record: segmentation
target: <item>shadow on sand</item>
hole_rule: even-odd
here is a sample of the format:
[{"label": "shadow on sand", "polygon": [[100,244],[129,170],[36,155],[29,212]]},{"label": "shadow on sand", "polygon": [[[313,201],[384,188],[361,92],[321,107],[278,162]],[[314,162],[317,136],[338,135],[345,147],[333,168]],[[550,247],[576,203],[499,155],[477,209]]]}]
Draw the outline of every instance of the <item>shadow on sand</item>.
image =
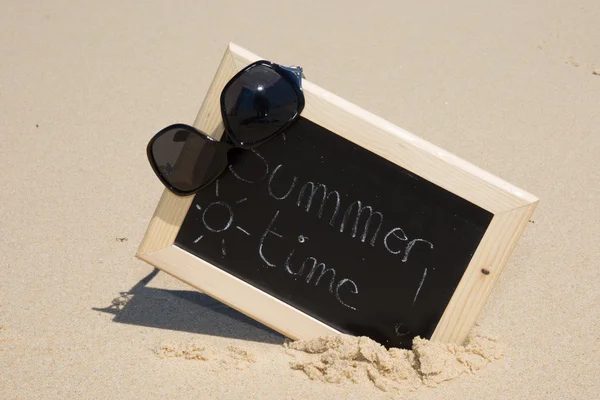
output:
[{"label": "shadow on sand", "polygon": [[233,338],[238,339],[278,344],[282,343],[286,337],[203,293],[195,291],[177,290],[167,290],[147,287],[148,283],[160,272],[155,268],[152,272],[141,280],[129,292],[122,292],[120,297],[113,300],[110,306],[103,308],[93,308],[93,310],[114,314],[113,322],[149,327]]}]

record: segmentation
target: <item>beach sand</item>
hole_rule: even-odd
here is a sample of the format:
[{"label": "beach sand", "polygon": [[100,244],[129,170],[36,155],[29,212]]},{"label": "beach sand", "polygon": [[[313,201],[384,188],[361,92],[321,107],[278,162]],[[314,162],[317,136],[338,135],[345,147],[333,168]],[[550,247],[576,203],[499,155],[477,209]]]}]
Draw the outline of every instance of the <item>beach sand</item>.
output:
[{"label": "beach sand", "polygon": [[[594,399],[600,397],[600,274],[597,267],[600,256],[600,2],[590,0],[571,2],[514,1],[417,3],[404,1],[344,2],[338,0],[293,2],[271,1],[78,2],[72,1],[3,1],[0,6],[0,155],[3,166],[0,197],[0,397],[4,399],[62,398],[337,399]],[[478,327],[499,339],[503,356],[470,373],[412,391],[383,391],[369,380],[331,382],[310,378],[292,353],[315,357],[284,346],[284,337],[134,257],[163,189],[146,162],[145,147],[153,133],[174,122],[192,123],[229,41],[266,58],[288,65],[301,64],[309,80],[539,197],[540,202],[478,320]]]}]

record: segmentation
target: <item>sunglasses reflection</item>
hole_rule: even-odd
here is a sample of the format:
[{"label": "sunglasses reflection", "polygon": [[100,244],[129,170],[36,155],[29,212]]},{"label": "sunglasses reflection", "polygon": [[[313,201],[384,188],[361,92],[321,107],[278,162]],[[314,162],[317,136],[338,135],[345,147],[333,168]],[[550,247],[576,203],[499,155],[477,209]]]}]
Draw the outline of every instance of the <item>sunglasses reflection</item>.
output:
[{"label": "sunglasses reflection", "polygon": [[176,142],[185,142],[189,136],[191,134],[187,131],[183,130],[178,130],[175,134],[173,138],[173,141]]},{"label": "sunglasses reflection", "polygon": [[[234,104],[229,113],[229,117],[239,117],[243,125],[258,123],[272,122],[265,119],[269,116],[271,104],[266,93],[264,85],[260,85],[256,87],[256,91],[248,88],[242,88]],[[251,110],[253,111],[253,116],[248,112]]]},{"label": "sunglasses reflection", "polygon": [[170,163],[171,162],[166,162],[166,164],[164,165],[159,165],[159,170],[162,175],[166,177],[170,177],[172,173],[173,173],[175,169],[174,168]]}]

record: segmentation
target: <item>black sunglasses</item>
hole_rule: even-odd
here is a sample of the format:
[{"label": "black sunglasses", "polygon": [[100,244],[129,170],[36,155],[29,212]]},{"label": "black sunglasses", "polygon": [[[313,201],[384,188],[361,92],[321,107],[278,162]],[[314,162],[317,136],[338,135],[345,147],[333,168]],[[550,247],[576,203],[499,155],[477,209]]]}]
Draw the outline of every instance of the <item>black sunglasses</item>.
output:
[{"label": "black sunglasses", "polygon": [[228,153],[232,148],[251,149],[265,142],[289,128],[298,118],[304,107],[305,102],[301,84],[302,78],[302,69],[298,67],[285,67],[262,59],[249,65],[235,75],[225,86],[220,95],[221,113],[225,128],[225,132],[221,140],[217,140],[191,126],[183,124],[170,125],[157,133],[149,142],[147,148],[147,156],[154,171],[160,180],[169,190],[178,195],[191,195],[201,190],[216,180],[226,169],[229,163]]}]

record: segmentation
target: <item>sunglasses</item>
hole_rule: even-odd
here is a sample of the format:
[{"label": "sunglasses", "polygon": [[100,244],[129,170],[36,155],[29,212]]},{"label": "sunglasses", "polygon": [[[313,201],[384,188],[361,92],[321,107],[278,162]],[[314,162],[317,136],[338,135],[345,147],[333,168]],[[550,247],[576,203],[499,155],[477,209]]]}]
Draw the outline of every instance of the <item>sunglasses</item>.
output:
[{"label": "sunglasses", "polygon": [[147,156],[152,167],[161,182],[173,193],[184,196],[194,194],[212,183],[225,171],[229,164],[228,152],[232,149],[250,149],[255,148],[288,129],[298,118],[304,107],[305,101],[301,84],[303,70],[299,67],[285,67],[262,59],[249,65],[235,75],[223,88],[220,98],[221,111],[225,132],[221,140],[217,140],[193,127],[185,124],[173,124],[159,131],[150,141],[147,146]]}]

